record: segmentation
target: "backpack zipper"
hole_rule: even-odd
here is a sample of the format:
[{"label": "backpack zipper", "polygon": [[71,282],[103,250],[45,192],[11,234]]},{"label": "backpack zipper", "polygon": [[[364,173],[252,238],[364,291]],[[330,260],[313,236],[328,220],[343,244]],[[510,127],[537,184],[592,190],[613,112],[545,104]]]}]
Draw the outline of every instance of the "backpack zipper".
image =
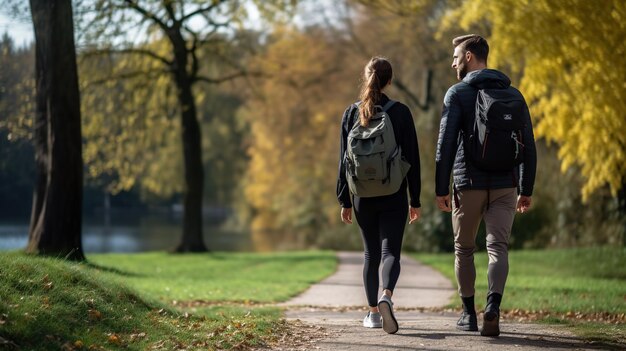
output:
[{"label": "backpack zipper", "polygon": [[511,137],[514,140],[515,144],[515,159],[518,159],[520,152],[520,146],[523,148],[526,146],[520,141],[521,137],[521,133],[520,131],[519,136],[517,131],[513,131]]},{"label": "backpack zipper", "polygon": [[485,139],[483,146],[482,155],[483,160],[485,158],[485,154],[488,141],[489,130],[486,130]]}]

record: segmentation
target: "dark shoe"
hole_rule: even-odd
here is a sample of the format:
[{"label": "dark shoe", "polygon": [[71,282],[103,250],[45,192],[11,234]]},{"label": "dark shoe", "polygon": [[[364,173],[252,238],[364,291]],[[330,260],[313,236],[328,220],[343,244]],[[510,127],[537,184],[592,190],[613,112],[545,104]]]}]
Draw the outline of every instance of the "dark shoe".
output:
[{"label": "dark shoe", "polygon": [[481,336],[497,336],[500,334],[499,323],[499,310],[500,309],[488,306],[484,314],[483,321],[483,325],[481,331]]},{"label": "dark shoe", "polygon": [[458,330],[467,331],[478,331],[477,317],[476,314],[470,314],[466,312],[462,312],[461,316],[457,322],[457,328]]},{"label": "dark shoe", "polygon": [[378,306],[379,312],[382,318],[382,327],[384,331],[390,334],[394,334],[399,330],[398,323],[394,315],[393,308],[393,304],[391,300],[387,295],[383,295],[378,302]]}]

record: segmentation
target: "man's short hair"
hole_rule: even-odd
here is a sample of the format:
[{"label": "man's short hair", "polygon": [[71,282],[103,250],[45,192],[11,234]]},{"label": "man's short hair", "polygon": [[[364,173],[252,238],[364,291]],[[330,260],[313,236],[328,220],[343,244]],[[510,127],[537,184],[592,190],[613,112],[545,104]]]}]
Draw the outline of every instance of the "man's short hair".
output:
[{"label": "man's short hair", "polygon": [[486,63],[489,51],[489,46],[486,40],[482,37],[478,35],[474,34],[469,34],[454,38],[452,42],[454,47],[460,46],[463,51],[470,51],[478,59]]}]

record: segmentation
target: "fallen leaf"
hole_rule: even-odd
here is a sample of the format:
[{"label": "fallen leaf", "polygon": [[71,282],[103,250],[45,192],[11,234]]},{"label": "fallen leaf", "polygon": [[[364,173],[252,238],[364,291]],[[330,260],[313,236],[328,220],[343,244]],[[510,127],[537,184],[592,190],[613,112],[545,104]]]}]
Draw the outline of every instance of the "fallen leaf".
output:
[{"label": "fallen leaf", "polygon": [[102,317],[102,313],[97,310],[91,309],[87,311],[89,312],[88,313],[89,319],[94,320],[100,320]]},{"label": "fallen leaf", "polygon": [[112,344],[120,345],[121,343],[121,341],[118,335],[114,334],[110,334],[112,335],[109,335],[108,342]]}]

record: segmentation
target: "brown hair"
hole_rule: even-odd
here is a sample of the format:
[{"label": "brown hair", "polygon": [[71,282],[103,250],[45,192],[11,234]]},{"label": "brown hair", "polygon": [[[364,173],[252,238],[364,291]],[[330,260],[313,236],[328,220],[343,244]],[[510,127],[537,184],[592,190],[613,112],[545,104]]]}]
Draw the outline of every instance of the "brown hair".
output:
[{"label": "brown hair", "polygon": [[487,59],[489,52],[489,46],[486,40],[482,37],[478,35],[474,34],[469,34],[454,38],[452,42],[453,46],[455,47],[459,46],[464,52],[469,51],[478,59],[483,62],[487,64]]},{"label": "brown hair", "polygon": [[370,118],[376,114],[375,107],[380,100],[382,95],[382,90],[390,81],[393,75],[391,64],[386,58],[380,57],[373,57],[365,67],[364,71],[363,80],[360,96],[361,103],[359,106],[359,113],[360,123],[363,127],[368,126]]}]

